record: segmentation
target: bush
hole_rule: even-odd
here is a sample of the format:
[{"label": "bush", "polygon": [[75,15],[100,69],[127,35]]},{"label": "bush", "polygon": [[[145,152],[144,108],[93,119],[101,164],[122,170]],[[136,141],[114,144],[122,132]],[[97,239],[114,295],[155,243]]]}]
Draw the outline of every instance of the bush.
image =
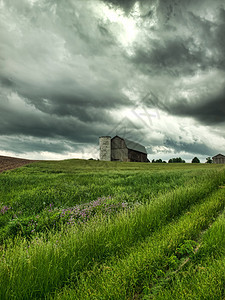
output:
[{"label": "bush", "polygon": [[200,163],[200,160],[196,157],[195,156],[192,160],[192,163]]},{"label": "bush", "polygon": [[173,158],[168,161],[168,163],[185,163],[185,160],[181,160],[183,159],[179,157],[180,158]]}]

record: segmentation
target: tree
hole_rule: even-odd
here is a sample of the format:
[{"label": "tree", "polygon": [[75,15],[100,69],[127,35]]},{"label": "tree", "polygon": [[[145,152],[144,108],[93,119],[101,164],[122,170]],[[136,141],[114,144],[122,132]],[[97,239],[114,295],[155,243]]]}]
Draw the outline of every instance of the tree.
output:
[{"label": "tree", "polygon": [[162,159],[158,159],[157,158],[156,163],[162,163]]},{"label": "tree", "polygon": [[200,163],[200,160],[196,157],[195,156],[192,160],[192,163]]},{"label": "tree", "polygon": [[166,161],[162,161],[162,159],[160,159],[154,160],[153,158],[152,163],[166,163]]},{"label": "tree", "polygon": [[213,162],[211,158],[212,157],[207,157],[206,159],[206,163],[210,163],[211,164]]},{"label": "tree", "polygon": [[168,163],[185,163],[185,160],[181,160],[183,159],[179,157],[180,158],[175,158],[169,159]]}]

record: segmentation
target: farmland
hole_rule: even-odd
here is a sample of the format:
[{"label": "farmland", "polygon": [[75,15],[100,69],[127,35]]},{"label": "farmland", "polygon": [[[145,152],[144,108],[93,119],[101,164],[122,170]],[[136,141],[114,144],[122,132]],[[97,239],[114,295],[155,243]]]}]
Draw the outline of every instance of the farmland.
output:
[{"label": "farmland", "polygon": [[72,159],[74,160],[34,162],[17,169],[0,173],[0,299],[222,299],[225,295],[225,274],[224,270],[225,246],[225,169],[223,165],[198,164],[155,164],[89,161]]}]

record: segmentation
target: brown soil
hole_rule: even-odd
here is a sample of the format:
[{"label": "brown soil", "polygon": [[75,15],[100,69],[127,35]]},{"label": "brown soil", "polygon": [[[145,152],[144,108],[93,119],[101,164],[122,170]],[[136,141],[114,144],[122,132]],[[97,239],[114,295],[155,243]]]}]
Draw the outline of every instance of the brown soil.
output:
[{"label": "brown soil", "polygon": [[18,158],[4,156],[0,156],[0,173],[7,170],[13,169],[29,164],[33,162],[35,162],[35,160],[22,159]]}]

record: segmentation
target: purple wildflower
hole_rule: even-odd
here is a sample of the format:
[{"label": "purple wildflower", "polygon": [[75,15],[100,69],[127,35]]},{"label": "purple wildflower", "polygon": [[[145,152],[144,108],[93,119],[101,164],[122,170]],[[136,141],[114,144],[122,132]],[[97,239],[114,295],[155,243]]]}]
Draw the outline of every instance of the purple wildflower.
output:
[{"label": "purple wildflower", "polygon": [[11,208],[7,206],[3,206],[0,212],[2,213],[0,214],[5,214],[7,211],[11,209]]}]

